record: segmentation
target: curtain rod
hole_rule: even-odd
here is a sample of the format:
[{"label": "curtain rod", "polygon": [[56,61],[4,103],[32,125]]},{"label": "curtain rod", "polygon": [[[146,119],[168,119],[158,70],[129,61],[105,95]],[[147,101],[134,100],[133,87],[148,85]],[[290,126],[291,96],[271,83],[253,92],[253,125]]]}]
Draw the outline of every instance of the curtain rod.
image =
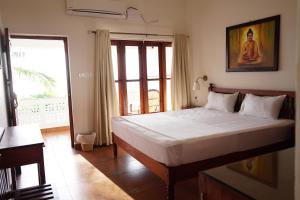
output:
[{"label": "curtain rod", "polygon": [[[146,33],[138,33],[122,32],[110,32],[111,34],[115,34],[128,35],[132,35],[147,36],[145,37],[150,36],[161,36],[170,37],[174,37],[175,35],[164,34],[160,34]],[[96,34],[96,31],[89,30],[88,33],[92,34]],[[187,37],[189,37],[188,35]]]}]

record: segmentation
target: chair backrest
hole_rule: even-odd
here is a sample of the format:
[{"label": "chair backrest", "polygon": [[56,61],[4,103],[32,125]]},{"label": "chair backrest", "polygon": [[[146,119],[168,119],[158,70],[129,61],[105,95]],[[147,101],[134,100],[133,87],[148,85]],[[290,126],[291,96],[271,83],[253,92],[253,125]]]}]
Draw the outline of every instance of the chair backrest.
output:
[{"label": "chair backrest", "polygon": [[0,169],[0,200],[6,200],[7,198],[7,193],[8,193],[10,189],[9,185],[8,170],[6,169]]}]

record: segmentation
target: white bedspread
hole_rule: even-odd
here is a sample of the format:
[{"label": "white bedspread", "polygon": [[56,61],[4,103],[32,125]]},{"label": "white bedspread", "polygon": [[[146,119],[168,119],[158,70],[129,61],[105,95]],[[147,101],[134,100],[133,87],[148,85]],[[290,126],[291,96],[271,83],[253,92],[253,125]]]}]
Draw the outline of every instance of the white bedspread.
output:
[{"label": "white bedspread", "polygon": [[287,139],[290,128],[294,125],[294,121],[290,120],[279,120],[265,119],[241,115],[237,113],[228,113],[200,108],[193,108],[179,111],[141,115],[125,116],[112,119],[112,129],[115,134],[133,146],[152,158],[169,166],[174,166],[214,157],[261,146],[281,141]]}]

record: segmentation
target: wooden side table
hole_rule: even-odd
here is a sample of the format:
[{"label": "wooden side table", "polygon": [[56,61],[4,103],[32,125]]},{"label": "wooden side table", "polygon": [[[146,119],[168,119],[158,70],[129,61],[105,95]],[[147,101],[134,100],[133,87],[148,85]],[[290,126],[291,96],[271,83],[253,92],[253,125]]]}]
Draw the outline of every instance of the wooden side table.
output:
[{"label": "wooden side table", "polygon": [[45,184],[46,180],[45,178],[44,159],[43,153],[44,141],[42,135],[38,126],[34,125],[27,125],[25,126],[21,126],[9,127],[5,130],[4,134],[0,143],[0,169],[4,169],[11,168],[12,174],[12,183],[13,189],[16,189],[16,181],[15,168],[23,165],[34,164],[36,163],[38,166],[38,174],[39,184],[41,185]]}]

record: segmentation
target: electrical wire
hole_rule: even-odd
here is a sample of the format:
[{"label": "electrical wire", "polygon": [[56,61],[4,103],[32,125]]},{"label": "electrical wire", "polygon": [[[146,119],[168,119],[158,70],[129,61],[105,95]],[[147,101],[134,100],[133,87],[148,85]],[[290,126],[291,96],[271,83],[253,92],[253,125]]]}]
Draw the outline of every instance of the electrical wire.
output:
[{"label": "electrical wire", "polygon": [[131,10],[139,11],[139,15],[141,19],[142,19],[145,24],[147,24],[158,23],[159,21],[159,19],[150,20],[146,20],[144,16],[140,11],[138,8],[134,7],[128,7],[125,12],[125,19],[128,20],[129,12]]}]

